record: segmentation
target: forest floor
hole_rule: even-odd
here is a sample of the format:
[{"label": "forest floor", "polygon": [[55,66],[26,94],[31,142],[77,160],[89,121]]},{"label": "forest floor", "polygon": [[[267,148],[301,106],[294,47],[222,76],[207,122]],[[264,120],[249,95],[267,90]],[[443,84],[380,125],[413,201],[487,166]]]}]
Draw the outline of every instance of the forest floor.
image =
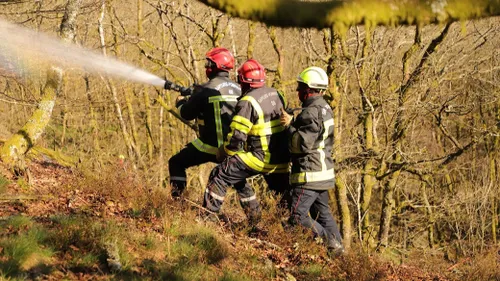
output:
[{"label": "forest floor", "polygon": [[[30,182],[16,178],[5,169],[0,171],[0,280],[212,280],[442,280],[468,280],[471,276],[480,277],[474,267],[481,270],[486,279],[500,280],[500,273],[485,273],[484,267],[478,268],[475,263],[484,263],[485,258],[464,258],[453,262],[445,261],[440,255],[413,253],[414,258],[390,258],[377,252],[369,253],[354,246],[342,257],[329,259],[322,247],[297,230],[284,231],[280,219],[264,218],[264,222],[271,226],[257,232],[245,228],[235,203],[234,213],[228,208],[228,215],[234,221],[205,221],[200,218],[200,208],[195,201],[178,202],[170,200],[163,190],[148,189],[138,178],[129,175],[125,169],[105,170],[106,178],[92,177],[74,169],[62,167],[50,161],[35,160],[29,164]],[[500,263],[499,253],[494,250],[485,253],[493,268]]]}]

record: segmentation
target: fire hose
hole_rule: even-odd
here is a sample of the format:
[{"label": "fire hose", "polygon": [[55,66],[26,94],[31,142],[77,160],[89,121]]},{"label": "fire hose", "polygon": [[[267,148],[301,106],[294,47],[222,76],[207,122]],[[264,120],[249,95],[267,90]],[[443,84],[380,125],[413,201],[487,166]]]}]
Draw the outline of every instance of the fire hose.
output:
[{"label": "fire hose", "polygon": [[172,90],[180,93],[182,97],[183,96],[187,96],[192,95],[195,89],[198,85],[195,84],[189,87],[185,87],[175,83],[166,79],[165,80],[164,89],[167,90]]}]

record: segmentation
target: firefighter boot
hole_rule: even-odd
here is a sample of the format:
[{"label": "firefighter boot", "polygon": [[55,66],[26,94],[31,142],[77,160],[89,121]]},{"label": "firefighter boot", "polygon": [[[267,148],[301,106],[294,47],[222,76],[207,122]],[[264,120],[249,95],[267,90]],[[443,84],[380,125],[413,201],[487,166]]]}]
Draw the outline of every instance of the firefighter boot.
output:
[{"label": "firefighter boot", "polygon": [[260,206],[259,206],[255,208],[245,208],[245,212],[247,217],[249,226],[254,227],[260,222],[262,215]]},{"label": "firefighter boot", "polygon": [[332,238],[328,240],[327,245],[327,251],[330,258],[335,258],[340,256],[343,255],[345,251],[343,245],[337,240],[333,238]]},{"label": "firefighter boot", "polygon": [[182,196],[186,188],[186,184],[185,182],[177,181],[171,181],[170,188],[171,186],[171,195],[173,199],[181,199]]}]

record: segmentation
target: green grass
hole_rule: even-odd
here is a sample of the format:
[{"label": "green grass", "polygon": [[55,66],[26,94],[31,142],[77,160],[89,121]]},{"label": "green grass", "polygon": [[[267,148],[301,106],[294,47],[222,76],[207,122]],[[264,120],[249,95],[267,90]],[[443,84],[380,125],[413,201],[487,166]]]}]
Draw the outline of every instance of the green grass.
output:
[{"label": "green grass", "polygon": [[28,228],[32,226],[33,222],[30,218],[22,216],[12,216],[7,220],[3,222],[0,222],[0,226],[4,229],[9,229],[13,232],[19,232],[20,230]]},{"label": "green grass", "polygon": [[[23,216],[17,216],[1,223],[1,227],[9,230],[8,234],[0,237],[0,276],[6,280],[27,277],[34,270],[48,275],[52,271],[51,260],[58,260],[60,264],[70,272],[94,275],[113,274],[108,267],[107,262],[112,257],[118,260],[122,266],[118,272],[114,272],[115,276],[129,280],[156,280],[160,279],[175,280],[218,280],[221,274],[216,265],[229,256],[229,249],[225,242],[220,240],[216,232],[203,226],[181,223],[176,220],[170,221],[167,232],[171,238],[170,243],[151,233],[146,233],[112,221],[102,221],[95,218],[80,216],[55,216],[44,226]],[[223,280],[250,280],[228,272],[224,273]],[[167,247],[171,253],[167,256]]]},{"label": "green grass", "polygon": [[54,247],[63,251],[67,251],[73,248],[81,249],[83,251],[88,251],[96,253],[102,252],[99,242],[104,235],[106,229],[100,223],[84,217],[76,216],[61,216],[52,218],[53,226],[50,238],[49,238]]},{"label": "green grass", "polygon": [[36,267],[45,272],[50,270],[50,260],[54,253],[52,249],[44,244],[47,237],[47,232],[45,229],[38,227],[34,227],[16,234],[10,237],[5,237],[0,240],[0,247],[4,249],[0,255],[2,258],[0,264],[0,272],[9,277],[15,277],[21,274],[25,271]]},{"label": "green grass", "polygon": [[307,276],[308,281],[309,280],[313,280],[318,278],[322,276],[323,273],[325,273],[324,266],[320,264],[308,264],[300,267],[299,271],[303,276]]},{"label": "green grass", "polygon": [[225,243],[222,242],[213,231],[207,228],[202,228],[200,227],[189,233],[181,237],[180,243],[186,243],[190,245],[198,251],[198,259],[205,262],[209,264],[214,264],[219,262],[228,256],[228,249]]},{"label": "green grass", "polygon": [[10,181],[1,175],[0,176],[0,194],[5,193],[6,191],[7,185],[11,184],[10,183]]},{"label": "green grass", "polygon": [[238,272],[226,271],[225,271],[222,277],[219,278],[218,281],[250,281],[253,279],[246,275]]}]

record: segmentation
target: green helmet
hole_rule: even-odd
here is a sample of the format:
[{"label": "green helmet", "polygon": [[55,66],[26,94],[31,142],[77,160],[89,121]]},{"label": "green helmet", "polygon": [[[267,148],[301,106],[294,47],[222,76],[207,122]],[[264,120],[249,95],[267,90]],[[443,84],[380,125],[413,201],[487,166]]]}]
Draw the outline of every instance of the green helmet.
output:
[{"label": "green helmet", "polygon": [[308,88],[317,89],[327,89],[328,87],[328,77],[325,71],[318,67],[316,67],[312,66],[314,67],[309,67],[303,70],[299,75],[297,79],[298,82],[301,82],[306,84],[310,87]]}]

